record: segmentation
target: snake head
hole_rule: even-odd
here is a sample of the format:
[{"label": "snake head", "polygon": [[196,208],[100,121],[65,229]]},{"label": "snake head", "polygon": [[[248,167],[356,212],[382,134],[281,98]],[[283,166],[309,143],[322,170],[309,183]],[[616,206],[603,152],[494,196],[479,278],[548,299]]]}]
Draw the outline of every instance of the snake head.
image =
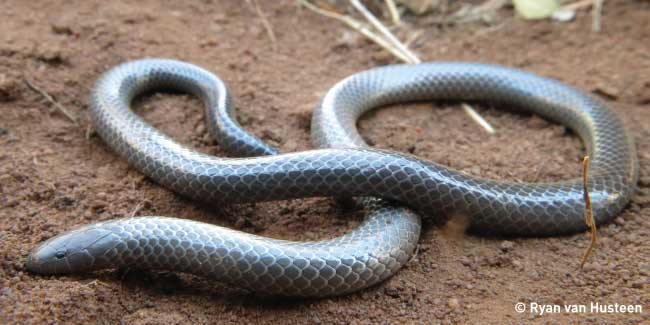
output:
[{"label": "snake head", "polygon": [[93,225],[91,225],[60,234],[42,243],[31,252],[27,259],[26,266],[29,271],[39,274],[63,274],[94,270],[101,268],[104,254],[116,245],[116,239],[110,230]]}]

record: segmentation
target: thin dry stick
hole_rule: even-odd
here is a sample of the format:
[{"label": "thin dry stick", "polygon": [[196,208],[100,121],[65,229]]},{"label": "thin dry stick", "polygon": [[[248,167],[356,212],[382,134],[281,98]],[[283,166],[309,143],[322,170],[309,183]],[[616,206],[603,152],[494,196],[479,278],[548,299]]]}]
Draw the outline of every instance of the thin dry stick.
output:
[{"label": "thin dry stick", "polygon": [[392,20],[394,26],[395,25],[396,26],[401,24],[401,19],[395,3],[394,0],[385,0],[385,2]]},{"label": "thin dry stick", "polygon": [[112,287],[110,285],[99,280],[95,279],[83,285],[88,286],[92,286],[101,285],[108,288]]},{"label": "thin dry stick", "polygon": [[93,128],[92,123],[88,123],[88,124],[85,131],[85,138],[86,140],[90,140],[90,138],[92,135],[94,131]]},{"label": "thin dry stick", "polygon": [[261,8],[257,0],[252,0],[254,4],[256,12],[263,24],[271,41],[272,47],[275,52],[277,49],[277,40],[274,32],[272,27],[270,23],[261,9]]},{"label": "thin dry stick", "polygon": [[130,214],[131,219],[132,218],[141,210],[144,205],[144,201],[140,201],[142,202],[139,202]]},{"label": "thin dry stick", "polygon": [[542,174],[543,170],[544,172],[544,167],[545,167],[549,159],[548,158],[544,160],[543,161],[543,162],[539,167],[534,177],[530,182],[533,183],[537,182],[537,181]]},{"label": "thin dry stick", "polygon": [[77,126],[77,121],[75,117],[64,107],[59,103],[48,93],[36,86],[28,80],[26,78],[24,81],[28,87],[39,94],[49,102],[66,117]]},{"label": "thin dry stick", "polygon": [[490,134],[494,134],[495,132],[494,128],[477,112],[469,105],[465,103],[462,103],[461,106],[465,113],[473,120],[482,127]]},{"label": "thin dry stick", "polygon": [[407,47],[418,39],[424,32],[424,30],[419,30],[410,35],[406,41],[404,43]]},{"label": "thin dry stick", "polygon": [[413,261],[417,258],[419,251],[419,247],[421,246],[417,245],[416,246],[413,254],[407,263],[409,263]]},{"label": "thin dry stick", "polygon": [[362,23],[348,16],[343,15],[330,11],[322,9],[312,4],[306,0],[300,0],[300,3],[310,10],[318,14],[341,21],[353,29],[357,31],[389,52],[404,62],[409,62],[409,58],[400,51],[378,35],[373,32],[366,26]]},{"label": "thin dry stick", "polygon": [[592,252],[596,245],[597,241],[597,233],[596,224],[593,215],[593,211],[588,189],[588,178],[589,156],[585,156],[583,160],[583,196],[585,204],[585,222],[591,231],[591,242],[588,248],[583,257],[580,267],[582,269],[587,261]]},{"label": "thin dry stick", "polygon": [[422,61],[400,41],[396,38],[392,32],[385,26],[358,0],[350,0],[351,4],[365,17],[368,22],[380,32],[384,37],[409,58],[409,63],[419,63]]},{"label": "thin dry stick", "polygon": [[[383,34],[385,38],[401,52],[409,58],[409,60],[405,62],[414,64],[419,63],[422,61],[413,52],[409,50],[407,46],[397,39],[393,33],[389,31],[387,27],[385,26],[358,0],[350,0],[353,6],[378,30]],[[463,105],[463,109],[469,117],[486,130],[490,134],[495,133],[494,128],[470,106],[464,103]]]},{"label": "thin dry stick", "polygon": [[595,32],[600,32],[602,28],[601,23],[602,9],[604,1],[605,0],[594,0],[594,4],[592,10],[592,17],[593,15],[592,30]]}]

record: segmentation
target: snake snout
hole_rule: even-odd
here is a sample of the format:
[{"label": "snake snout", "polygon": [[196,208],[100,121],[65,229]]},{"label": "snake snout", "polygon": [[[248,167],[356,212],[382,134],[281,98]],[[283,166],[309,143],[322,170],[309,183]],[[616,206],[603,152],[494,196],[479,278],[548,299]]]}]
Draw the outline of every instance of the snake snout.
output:
[{"label": "snake snout", "polygon": [[64,233],[50,239],[35,248],[29,255],[26,262],[26,268],[33,273],[44,274],[63,274],[82,271],[87,271],[99,268],[101,263],[97,263],[97,256],[101,256],[108,250],[114,246],[114,240],[111,235],[111,232],[105,229],[99,229],[92,227],[84,227],[79,229]]},{"label": "snake snout", "polygon": [[63,242],[68,241],[60,235],[41,244],[30,253],[27,259],[26,266],[28,270],[34,273],[45,274],[59,274],[72,272],[68,260],[69,251]]}]

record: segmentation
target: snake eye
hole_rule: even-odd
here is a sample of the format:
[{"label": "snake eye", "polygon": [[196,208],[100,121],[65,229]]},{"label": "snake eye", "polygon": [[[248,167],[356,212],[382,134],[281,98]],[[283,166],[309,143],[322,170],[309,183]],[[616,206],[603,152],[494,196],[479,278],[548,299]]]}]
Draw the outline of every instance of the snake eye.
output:
[{"label": "snake eye", "polygon": [[54,256],[58,259],[61,259],[65,257],[66,256],[65,252],[61,251],[57,251],[59,252],[56,252]]}]

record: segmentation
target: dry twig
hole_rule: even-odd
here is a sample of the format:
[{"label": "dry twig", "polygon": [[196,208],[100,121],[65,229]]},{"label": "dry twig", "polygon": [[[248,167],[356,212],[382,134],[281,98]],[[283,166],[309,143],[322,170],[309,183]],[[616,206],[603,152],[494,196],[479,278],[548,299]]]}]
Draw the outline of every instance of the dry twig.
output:
[{"label": "dry twig", "polygon": [[143,208],[145,200],[144,202],[144,200],[138,203],[130,214],[131,219],[132,218]]},{"label": "dry twig", "polygon": [[600,32],[602,28],[602,11],[604,0],[580,0],[563,6],[558,10],[565,10],[574,11],[592,6],[592,30],[595,32]]},{"label": "dry twig", "polygon": [[594,0],[594,4],[592,10],[592,14],[593,18],[592,23],[592,30],[595,32],[600,32],[602,28],[601,21],[602,13],[602,9],[604,1],[605,0]]},{"label": "dry twig", "polygon": [[271,25],[267,18],[263,12],[257,0],[252,0],[253,3],[257,14],[262,22],[264,26],[271,41],[272,47],[275,52],[277,49],[277,40],[275,34]]},{"label": "dry twig", "polygon": [[[383,37],[374,33],[364,24],[351,17],[334,12],[329,10],[325,10],[318,7],[306,0],[299,0],[305,7],[321,15],[336,19],[345,23],[350,27],[361,33],[394,55],[405,63],[419,63],[422,61],[400,41],[394,35],[389,29],[385,26],[358,0],[350,0],[350,2],[366,19],[376,29],[383,35]],[[465,104],[463,106],[466,113],[490,134],[495,132],[493,127],[473,109],[469,105]]]},{"label": "dry twig", "polygon": [[533,183],[537,182],[537,181],[542,174],[546,165],[547,165],[549,159],[548,158],[542,161],[544,162],[538,167],[534,177],[533,178],[530,182]]},{"label": "dry twig", "polygon": [[85,138],[86,140],[90,140],[90,138],[94,132],[93,126],[92,123],[88,123],[88,124],[85,131]]},{"label": "dry twig", "polygon": [[589,156],[585,156],[583,160],[583,196],[585,204],[585,222],[591,231],[591,242],[588,248],[583,257],[580,267],[582,269],[587,261],[592,252],[596,245],[597,241],[597,230],[595,221],[593,215],[593,211],[588,189],[588,178]]},{"label": "dry twig", "polygon": [[408,63],[419,63],[422,61],[401,42],[395,37],[393,33],[374,16],[359,0],[350,0],[351,4],[365,17],[368,22],[380,32],[393,45],[408,57],[409,59]]},{"label": "dry twig", "polygon": [[373,32],[364,24],[348,16],[343,15],[327,10],[322,9],[305,0],[300,0],[300,3],[310,10],[318,14],[341,21],[353,29],[357,31],[366,37],[391,53],[404,62],[409,62],[409,58],[388,42]]},{"label": "dry twig", "polygon": [[[410,51],[407,46],[396,38],[395,35],[376,18],[359,0],[350,0],[354,7],[378,30],[383,34],[385,38],[401,52],[409,58],[408,63],[420,63],[421,61],[417,55]],[[488,133],[492,134],[495,132],[493,127],[469,105],[463,102],[463,109],[469,117],[485,129]]]},{"label": "dry twig", "polygon": [[110,285],[106,283],[99,280],[95,279],[83,285],[90,287],[91,286],[95,286],[100,285],[108,288],[112,287]]},{"label": "dry twig", "polygon": [[469,105],[465,103],[462,103],[461,106],[465,113],[473,120],[482,127],[490,134],[494,134],[495,132],[494,128],[475,110]]},{"label": "dry twig", "polygon": [[29,88],[39,94],[49,102],[66,117],[77,126],[77,121],[75,117],[64,107],[53,98],[50,94],[36,86],[28,80],[26,78],[24,81]]},{"label": "dry twig", "polygon": [[417,40],[424,32],[424,30],[418,30],[409,36],[407,40],[404,42],[405,46],[409,46]]}]

